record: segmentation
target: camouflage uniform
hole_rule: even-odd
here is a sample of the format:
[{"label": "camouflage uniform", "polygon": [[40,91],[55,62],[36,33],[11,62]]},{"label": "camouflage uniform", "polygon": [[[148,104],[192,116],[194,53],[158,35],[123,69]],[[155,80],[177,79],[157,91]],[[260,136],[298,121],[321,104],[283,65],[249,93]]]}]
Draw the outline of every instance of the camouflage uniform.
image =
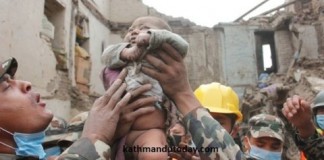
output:
[{"label": "camouflage uniform", "polygon": [[74,117],[70,120],[68,125],[67,128],[67,133],[62,137],[61,138],[58,142],[58,144],[61,148],[65,149],[69,147],[74,142],[78,140],[81,136],[83,130],[84,124],[88,116],[88,113],[90,112],[82,112]]},{"label": "camouflage uniform", "polygon": [[[82,132],[85,120],[87,119],[88,113],[89,112],[83,112],[73,117],[69,122],[69,123],[65,122],[65,120],[56,116],[55,115],[53,119],[49,126],[45,131],[46,135],[44,142],[44,144],[45,148],[44,148],[47,155],[60,155],[60,153],[69,147],[76,141],[81,137]],[[55,150],[55,148],[59,148],[59,151]]]},{"label": "camouflage uniform", "polygon": [[[235,143],[229,134],[221,126],[218,122],[213,119],[206,109],[200,108],[194,110],[183,118],[184,122],[187,128],[192,135],[195,144],[197,149],[209,147],[217,147],[219,151],[215,152],[200,152],[201,159],[220,159],[224,160],[229,159],[233,160],[236,159],[241,159],[241,153],[239,147]],[[63,159],[75,160],[78,159],[88,160],[103,159],[109,159],[111,154],[110,151],[110,146],[101,141],[98,140],[94,142],[87,138],[81,138],[75,142],[68,149],[57,158],[58,160]]]},{"label": "camouflage uniform", "polygon": [[80,138],[81,136],[84,124],[88,116],[88,112],[82,112],[71,119],[67,128],[67,132],[69,132],[64,137],[60,139],[58,143],[61,148],[67,148],[60,156],[58,159],[66,159],[73,160],[78,159],[87,160],[106,159],[110,159],[111,155],[110,150],[110,146],[101,141],[98,140],[94,142],[87,138]]},{"label": "camouflage uniform", "polygon": [[322,136],[317,132],[315,132],[312,136],[304,140],[297,135],[299,134],[296,134],[295,141],[297,145],[306,155],[307,159],[312,160],[324,160],[324,154],[323,150],[324,146],[324,137]]},{"label": "camouflage uniform", "polygon": [[[184,123],[189,131],[192,135],[193,139],[197,149],[209,147],[215,147],[219,148],[217,152],[201,152],[200,155],[201,159],[220,159],[224,160],[228,159],[233,160],[240,160],[243,158],[240,150],[231,137],[221,126],[218,122],[213,119],[206,109],[202,108],[197,108],[199,109],[194,110],[183,118]],[[93,143],[88,139],[82,138],[77,141],[60,156],[60,159],[105,159],[109,159],[110,155],[111,155],[109,146],[100,141]]]},{"label": "camouflage uniform", "polygon": [[94,142],[87,138],[81,138],[75,142],[67,149],[56,159],[61,160],[61,159],[76,160],[99,160],[110,159],[110,154],[111,156],[110,150],[110,146],[103,142],[99,140],[97,140]]},{"label": "camouflage uniform", "polygon": [[236,145],[233,139],[221,125],[208,113],[207,109],[201,107],[196,109],[192,111],[183,118],[183,121],[188,131],[191,133],[193,142],[195,143],[197,149],[205,148],[210,147],[218,148],[218,152],[200,152],[200,159],[219,159],[224,160],[228,159],[233,160],[242,160],[242,154],[238,145]]},{"label": "camouflage uniform", "polygon": [[44,143],[55,141],[59,140],[66,132],[67,126],[67,122],[62,118],[55,116],[54,116],[51,122],[47,128],[46,127],[45,134],[46,136],[44,140]]},{"label": "camouflage uniform", "polygon": [[54,116],[51,122],[48,126],[46,130],[45,129],[45,134],[46,136],[43,143],[43,147],[46,154],[46,158],[49,156],[55,156],[60,155],[61,151],[62,153],[62,149],[57,143],[62,137],[66,136],[67,124],[67,122],[62,118],[55,116]]},{"label": "camouflage uniform", "polygon": [[0,153],[0,160],[38,160],[38,158],[32,157],[20,157],[12,154],[8,154]]},{"label": "camouflage uniform", "polygon": [[[284,125],[283,121],[279,118],[275,116],[267,114],[260,114],[253,116],[249,121],[249,131],[251,135],[253,138],[270,137],[275,138],[283,142],[284,144]],[[250,156],[248,152],[247,154],[246,152],[245,157],[248,160],[252,160],[257,159]],[[267,158],[265,157],[264,157],[262,158]]]}]

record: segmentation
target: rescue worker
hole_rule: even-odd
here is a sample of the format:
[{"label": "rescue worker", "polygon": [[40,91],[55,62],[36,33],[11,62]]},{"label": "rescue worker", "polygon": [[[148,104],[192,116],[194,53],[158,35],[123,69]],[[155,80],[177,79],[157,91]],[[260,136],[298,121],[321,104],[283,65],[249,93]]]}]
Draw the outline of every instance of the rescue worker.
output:
[{"label": "rescue worker", "polygon": [[301,97],[297,95],[295,95],[287,99],[282,110],[282,113],[293,126],[296,127],[296,133],[294,139],[297,145],[301,151],[301,160],[306,159],[306,158],[310,160],[314,159],[318,160],[319,159],[324,159],[324,153],[321,151],[324,146],[324,139],[321,118],[323,114],[324,98],[324,92],[320,91],[316,96],[313,101],[313,105],[311,107],[310,103],[305,100]]},{"label": "rescue worker", "polygon": [[275,116],[267,114],[259,114],[250,118],[248,123],[249,127],[247,134],[244,138],[244,143],[246,150],[246,158],[249,160],[255,160],[253,159],[262,160],[280,160],[282,156],[283,147],[284,141],[284,124],[281,119]]},{"label": "rescue worker", "polygon": [[316,96],[313,102],[312,109],[314,117],[314,121],[317,128],[317,131],[322,135],[323,135],[324,125],[324,91],[320,91]]},{"label": "rescue worker", "polygon": [[212,83],[200,85],[195,91],[195,95],[202,105],[208,109],[213,118],[219,122],[234,139],[237,144],[241,147],[241,140],[238,134],[239,128],[239,124],[242,120],[243,116],[239,109],[239,99],[237,95],[232,88],[219,83],[213,82]]},{"label": "rescue worker", "polygon": [[[228,133],[217,121],[212,118],[207,109],[203,107],[199,101],[195,96],[188,80],[186,67],[183,59],[179,53],[171,45],[164,43],[161,48],[162,50],[156,51],[160,58],[155,57],[151,54],[146,54],[145,59],[151,66],[150,67],[143,65],[141,69],[143,73],[159,81],[164,93],[174,102],[179,112],[183,116],[182,121],[187,132],[189,132],[195,145],[195,148],[199,149],[199,157],[202,159],[220,159],[224,160],[229,159],[233,160],[236,159],[242,160],[241,152],[239,146],[235,144],[234,140]],[[191,154],[192,158],[196,154]],[[213,150],[217,147],[217,151]],[[129,120],[124,122],[129,123]]]},{"label": "rescue worker", "polygon": [[[324,91],[320,91],[315,97],[313,101],[313,105],[311,105],[312,109],[314,122],[316,126],[316,131],[322,136],[324,135],[324,131],[323,133],[324,127]],[[305,160],[307,159],[305,153],[301,151],[301,160]]]}]

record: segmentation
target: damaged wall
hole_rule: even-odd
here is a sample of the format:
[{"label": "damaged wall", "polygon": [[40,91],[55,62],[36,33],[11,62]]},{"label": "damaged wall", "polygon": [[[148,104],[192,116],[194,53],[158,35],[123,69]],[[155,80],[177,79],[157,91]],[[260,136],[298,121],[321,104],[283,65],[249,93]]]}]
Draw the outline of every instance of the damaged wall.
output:
[{"label": "damaged wall", "polygon": [[136,18],[142,16],[148,15],[148,8],[147,6],[143,4],[141,0],[122,0],[124,1],[116,0],[110,0],[109,3],[109,14],[107,15],[110,20],[114,22],[131,22]]},{"label": "damaged wall", "polygon": [[219,57],[218,52],[219,54],[220,45],[217,43],[218,39],[218,34],[214,32],[210,29],[203,28],[185,27],[180,27],[176,26],[178,27],[173,27],[174,31],[175,32],[180,35],[188,41],[189,45],[189,50],[187,56],[185,57],[185,61],[187,65],[189,81],[193,89],[197,88],[200,84],[207,83],[220,80],[219,74],[219,70],[215,68],[219,68]]},{"label": "damaged wall", "polygon": [[277,73],[282,74],[286,73],[288,69],[288,67],[290,66],[286,65],[290,63],[294,53],[293,47],[291,41],[291,32],[290,32],[286,30],[282,30],[280,31],[276,31],[274,35],[275,38],[276,50],[277,57],[278,67]]},{"label": "damaged wall", "polygon": [[221,70],[223,79],[222,83],[226,84],[230,86],[237,92],[240,97],[243,95],[244,89],[245,87],[256,83],[258,74],[257,72],[255,39],[254,33],[257,28],[253,26],[229,24],[228,25],[223,24],[216,26],[224,28],[222,33],[224,38],[222,44],[223,50],[220,55],[221,57]]},{"label": "damaged wall", "polygon": [[[101,9],[99,6],[89,1],[85,1],[81,0],[83,1],[78,1],[76,9],[77,11],[76,16],[80,16],[85,17],[86,21],[86,25],[87,31],[86,30],[83,36],[77,34],[76,36],[77,38],[70,43],[76,47],[81,47],[82,51],[86,53],[89,56],[83,59],[77,56],[77,50],[72,50],[75,51],[74,56],[75,58],[74,65],[71,70],[75,69],[74,74],[76,86],[73,84],[74,87],[71,93],[72,97],[72,116],[76,114],[81,111],[85,111],[90,108],[94,99],[105,92],[101,81],[99,77],[101,69],[104,67],[101,63],[100,58],[105,46],[105,43],[109,37],[110,31],[108,27],[105,23],[105,17],[99,18],[97,14],[93,14]],[[81,68],[78,68],[83,66],[83,70],[76,72]],[[100,4],[104,3],[102,0],[101,3],[97,2]],[[84,94],[89,95],[89,96],[82,95]],[[104,5],[103,8],[107,8]],[[78,39],[79,35],[81,37]],[[82,25],[78,27],[82,27]]]},{"label": "damaged wall", "polygon": [[[81,1],[39,0],[25,2],[13,0],[15,1],[3,1],[1,6],[0,19],[1,19],[0,36],[1,43],[0,48],[1,53],[0,58],[3,60],[11,56],[16,57],[19,63],[19,69],[17,73],[17,78],[29,81],[33,84],[33,89],[41,94],[43,99],[47,102],[47,106],[57,115],[65,119],[70,119],[71,115],[70,107],[78,108],[71,102],[71,86],[76,87],[75,60],[74,55],[76,36],[75,17],[79,11],[85,14],[89,19],[88,27],[91,39],[83,46],[90,56],[93,63],[91,75],[88,75],[90,92],[97,96],[104,91],[99,78],[99,70],[103,67],[100,62],[100,56],[104,47],[103,43],[109,36],[109,29],[100,21],[90,13],[89,9],[84,6]],[[82,109],[89,109],[89,105]]]}]

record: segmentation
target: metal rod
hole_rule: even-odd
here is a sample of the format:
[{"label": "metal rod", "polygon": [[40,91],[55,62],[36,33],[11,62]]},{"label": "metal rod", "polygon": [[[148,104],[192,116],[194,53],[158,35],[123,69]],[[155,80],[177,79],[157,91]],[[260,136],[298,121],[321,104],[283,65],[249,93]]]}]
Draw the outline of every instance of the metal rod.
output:
[{"label": "metal rod", "polygon": [[245,13],[234,21],[235,22],[236,22],[245,17],[245,16],[253,11],[258,8],[265,3],[269,1],[270,0],[264,0],[264,1],[260,3]]}]

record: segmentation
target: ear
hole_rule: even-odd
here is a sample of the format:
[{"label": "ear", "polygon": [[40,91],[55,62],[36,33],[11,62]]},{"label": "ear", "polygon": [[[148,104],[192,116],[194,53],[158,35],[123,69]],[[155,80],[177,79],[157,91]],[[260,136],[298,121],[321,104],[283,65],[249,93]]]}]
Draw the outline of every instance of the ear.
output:
[{"label": "ear", "polygon": [[249,143],[249,137],[248,136],[244,136],[243,140],[245,151],[248,152],[249,151],[251,147]]}]

